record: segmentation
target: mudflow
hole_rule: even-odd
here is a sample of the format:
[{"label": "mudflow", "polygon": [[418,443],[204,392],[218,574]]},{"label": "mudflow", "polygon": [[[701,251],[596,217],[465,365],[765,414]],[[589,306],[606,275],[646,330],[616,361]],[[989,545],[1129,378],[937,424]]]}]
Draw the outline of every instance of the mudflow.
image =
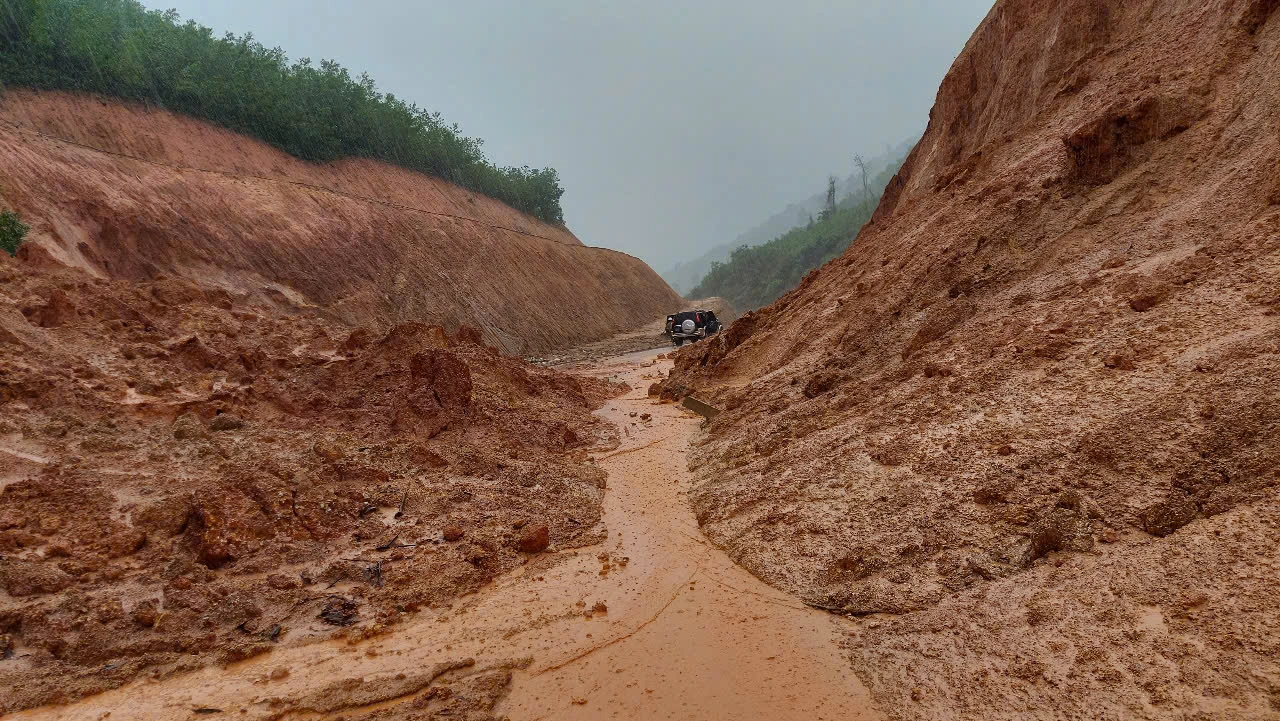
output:
[{"label": "mudflow", "polygon": [[[5,198],[34,221],[34,239],[15,261],[0,259],[0,623],[0,704],[17,718],[709,718],[1256,719],[1280,716],[1280,496],[1280,326],[1280,87],[1280,29],[1274,0],[1137,0],[1130,2],[1000,0],[945,77],[926,133],[851,249],[775,303],[667,360],[635,355],[564,370],[537,369],[497,351],[548,352],[650,323],[679,301],[633,262],[416,175],[414,190],[359,162],[314,169],[191,121],[69,95],[7,95],[1,168]],[[487,279],[474,261],[508,254],[545,263],[548,281]],[[692,393],[724,410],[705,427],[670,401]],[[437,192],[442,205],[410,207]]]}]

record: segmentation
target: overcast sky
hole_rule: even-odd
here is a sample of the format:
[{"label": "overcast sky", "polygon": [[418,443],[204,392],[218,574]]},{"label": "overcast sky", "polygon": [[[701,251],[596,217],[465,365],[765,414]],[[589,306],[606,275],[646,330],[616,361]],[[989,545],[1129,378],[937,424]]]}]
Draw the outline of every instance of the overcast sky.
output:
[{"label": "overcast sky", "polygon": [[445,0],[143,0],[150,7],[169,7],[218,31],[251,32],[266,45],[282,47],[291,57],[333,58],[355,72],[368,71],[383,89],[445,116],[468,135],[484,138],[487,155],[501,165],[555,166],[562,178],[567,223],[585,243],[615,248],[639,256],[660,271],[738,235],[792,202],[823,190],[828,174],[848,175],[855,151],[872,156],[924,129],[939,82],[993,0]]}]

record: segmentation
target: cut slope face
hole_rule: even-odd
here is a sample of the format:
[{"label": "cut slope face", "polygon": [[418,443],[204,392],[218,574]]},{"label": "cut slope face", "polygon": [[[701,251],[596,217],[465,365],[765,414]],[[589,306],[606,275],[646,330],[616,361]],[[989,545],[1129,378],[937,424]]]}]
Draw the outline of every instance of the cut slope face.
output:
[{"label": "cut slope face", "polygon": [[600,339],[645,323],[679,305],[679,297],[642,261],[618,252],[585,246],[565,228],[546,224],[491,199],[440,180],[372,161],[355,160],[320,166],[299,161],[264,144],[196,120],[86,96],[21,91],[7,93],[0,108],[0,194],[33,225],[32,237],[56,259],[104,277],[146,281],[161,275],[183,277],[284,305],[315,306],[343,323],[385,325],[407,321],[480,327],[487,342],[513,353],[533,353]]},{"label": "cut slope face", "polygon": [[823,607],[858,615],[893,614],[866,622],[851,644],[853,662],[884,708],[902,718],[1259,718],[1277,714],[1280,671],[1277,493],[1280,475],[1280,189],[1275,170],[1280,164],[1280,87],[1268,81],[1280,65],[1280,28],[1273,1],[998,2],[943,81],[927,132],[888,191],[873,221],[848,250],[771,307],[743,318],[718,339],[680,351],[668,391],[696,392],[725,406],[698,455],[700,485],[692,497],[704,530],[754,573]]}]

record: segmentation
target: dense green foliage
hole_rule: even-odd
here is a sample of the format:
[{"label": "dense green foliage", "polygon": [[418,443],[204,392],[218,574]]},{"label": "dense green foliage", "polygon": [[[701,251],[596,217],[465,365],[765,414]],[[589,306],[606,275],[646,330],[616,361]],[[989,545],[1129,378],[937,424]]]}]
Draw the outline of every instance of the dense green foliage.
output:
[{"label": "dense green foliage", "polygon": [[508,204],[549,222],[563,223],[560,182],[556,170],[493,166],[484,156],[479,139],[464,137],[456,126],[390,94],[381,94],[367,74],[355,77],[335,62],[290,61],[280,48],[266,48],[250,35],[216,37],[209,28],[180,20],[175,12],[149,11],[135,0],[3,0],[4,12],[0,12],[0,81],[14,86],[92,92],[153,104],[212,122],[261,139],[297,157],[322,162],[345,157],[372,158],[440,177]]},{"label": "dense green foliage", "polygon": [[[823,211],[819,219],[794,229],[771,241],[757,246],[742,246],[733,251],[727,263],[713,263],[710,271],[689,294],[689,298],[723,297],[736,309],[744,311],[763,307],[798,285],[806,274],[843,253],[873,213],[877,203],[875,195],[865,195],[860,191],[858,196],[850,196],[838,204],[834,211]],[[881,192],[897,170],[896,166],[874,180],[870,187]]]},{"label": "dense green foliage", "polygon": [[0,249],[11,255],[15,255],[18,248],[26,237],[29,227],[21,221],[20,215],[12,211],[6,210],[0,212]]}]

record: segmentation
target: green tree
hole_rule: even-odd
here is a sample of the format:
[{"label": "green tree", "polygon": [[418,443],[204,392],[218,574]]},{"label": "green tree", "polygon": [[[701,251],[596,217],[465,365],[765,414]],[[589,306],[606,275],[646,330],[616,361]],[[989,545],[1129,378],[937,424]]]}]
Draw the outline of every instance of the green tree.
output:
[{"label": "green tree", "polygon": [[[816,220],[811,217],[807,225],[795,228],[770,242],[757,246],[743,246],[734,250],[727,263],[716,263],[688,296],[696,298],[716,296],[725,297],[734,307],[744,310],[759,308],[770,303],[797,285],[807,273],[837,257],[845,251],[874,212],[878,196],[849,197],[838,205],[834,200],[834,184],[828,181],[828,205]],[[883,189],[896,172],[896,167],[886,171],[873,181],[864,181],[864,189],[868,194],[873,186]]]},{"label": "green tree", "polygon": [[415,105],[379,91],[373,79],[363,74],[357,77],[334,61],[304,58],[291,63],[282,49],[265,47],[250,34],[215,37],[211,29],[191,21],[183,22],[175,11],[149,11],[135,0],[4,0],[4,12],[0,12],[0,81],[9,86],[91,92],[149,104],[202,119],[263,140],[297,157],[322,163],[349,156],[376,159],[446,179],[552,223],[563,223],[560,180],[555,170],[496,166],[483,155],[481,140],[464,136],[458,127]]},{"label": "green tree", "polygon": [[19,214],[8,210],[0,211],[0,248],[12,256],[16,254],[17,249],[22,244],[29,229],[27,225],[23,223]]}]

